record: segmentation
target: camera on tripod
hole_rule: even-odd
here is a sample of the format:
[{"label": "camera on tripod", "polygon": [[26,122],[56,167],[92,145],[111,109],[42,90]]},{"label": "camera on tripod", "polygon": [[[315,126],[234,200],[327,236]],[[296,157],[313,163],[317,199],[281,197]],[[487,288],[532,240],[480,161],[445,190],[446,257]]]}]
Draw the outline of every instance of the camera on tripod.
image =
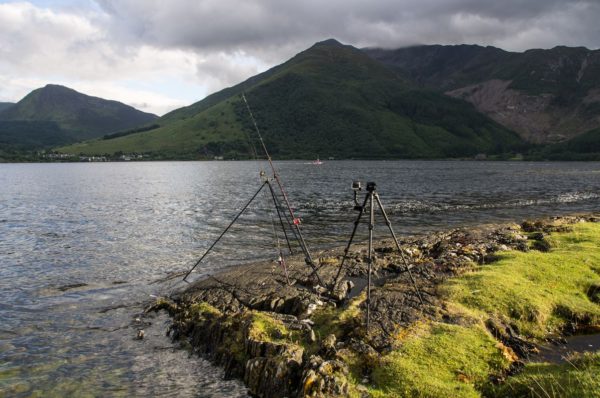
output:
[{"label": "camera on tripod", "polygon": [[[354,204],[355,202],[354,210],[362,212],[365,208],[359,204],[357,198],[358,192],[362,191],[362,183],[356,180],[352,182],[351,189],[353,190],[354,194]],[[376,189],[376,183],[374,182],[367,182],[366,185],[366,191],[370,193],[373,193]]]},{"label": "camera on tripod", "polygon": [[334,279],[332,286],[336,286],[338,282],[350,249],[362,217],[366,214],[369,214],[368,229],[369,237],[367,253],[368,253],[367,287],[366,314],[366,333],[369,335],[371,296],[371,281],[373,257],[373,236],[375,209],[374,206],[377,205],[391,234],[397,249],[404,264],[405,270],[408,274],[421,304],[424,304],[420,291],[410,270],[409,264],[404,255],[390,221],[380,200],[379,195],[376,191],[376,182],[366,182],[366,193],[362,205],[358,203],[357,197],[362,188],[361,182],[356,180],[352,182],[351,188],[353,191],[355,208],[359,213],[354,223],[354,227],[343,256]]}]

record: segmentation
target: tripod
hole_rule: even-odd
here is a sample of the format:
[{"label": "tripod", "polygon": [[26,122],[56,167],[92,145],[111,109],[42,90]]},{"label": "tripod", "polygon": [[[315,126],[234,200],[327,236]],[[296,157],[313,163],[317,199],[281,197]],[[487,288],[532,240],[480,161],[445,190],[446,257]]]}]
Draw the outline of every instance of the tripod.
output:
[{"label": "tripod", "polygon": [[344,251],[344,255],[336,274],[332,288],[336,286],[353,241],[361,219],[368,202],[369,214],[369,221],[368,228],[369,232],[368,239],[368,269],[367,292],[367,310],[366,329],[368,334],[370,322],[371,284],[373,253],[374,206],[374,201],[377,203],[401,257],[420,302],[423,306],[423,300],[407,262],[401,249],[398,240],[376,190],[376,184],[368,181],[366,189],[367,193],[362,205],[358,205],[357,197],[357,191],[361,190],[360,182],[354,182],[352,187],[354,191],[354,200],[356,204],[355,209],[360,212],[354,223],[354,227],[350,238]]},{"label": "tripod", "polygon": [[[287,217],[280,209],[281,206],[269,179],[264,171],[260,171],[260,176],[263,182],[259,188],[247,203],[243,207],[237,215],[233,219],[195,264],[184,276],[183,281],[187,282],[187,278],[211,251],[245,211],[259,194],[265,186],[267,186],[276,209],[280,224],[284,234],[290,254],[293,254],[291,244],[287,234],[283,219],[285,218],[301,248],[304,253],[306,263],[310,265],[320,284],[323,285],[316,268],[313,262],[303,237],[298,223],[294,219],[291,223]],[[280,259],[279,261],[284,270],[287,284],[290,284],[289,276],[286,264],[282,254],[281,249],[279,253]]]}]

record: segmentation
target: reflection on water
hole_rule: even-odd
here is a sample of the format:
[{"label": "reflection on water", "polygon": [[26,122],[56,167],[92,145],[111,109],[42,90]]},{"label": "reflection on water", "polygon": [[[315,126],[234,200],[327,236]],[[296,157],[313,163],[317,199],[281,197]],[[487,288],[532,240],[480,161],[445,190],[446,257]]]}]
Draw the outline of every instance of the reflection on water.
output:
[{"label": "reflection on water", "polygon": [[[221,372],[183,350],[176,349],[164,335],[168,319],[162,315],[149,319],[134,320],[153,295],[165,294],[183,285],[176,279],[163,283],[152,283],[168,275],[188,269],[260,186],[257,162],[160,162],[152,163],[60,164],[0,164],[0,395],[28,396],[34,393],[45,396],[81,395],[85,392],[103,396],[245,396],[245,390],[239,382],[221,380]],[[303,220],[307,240],[310,247],[339,244],[347,239],[355,216],[350,187],[352,180],[377,181],[379,194],[398,234],[415,234],[462,225],[514,220],[550,214],[597,210],[600,199],[600,163],[563,163],[406,161],[374,162],[338,161],[317,166],[298,162],[281,162],[277,164],[293,205]],[[211,272],[228,265],[273,255],[274,241],[265,191],[200,267],[199,274]],[[147,339],[133,340],[137,329],[143,326]],[[385,235],[385,228],[378,226],[375,232]]]}]

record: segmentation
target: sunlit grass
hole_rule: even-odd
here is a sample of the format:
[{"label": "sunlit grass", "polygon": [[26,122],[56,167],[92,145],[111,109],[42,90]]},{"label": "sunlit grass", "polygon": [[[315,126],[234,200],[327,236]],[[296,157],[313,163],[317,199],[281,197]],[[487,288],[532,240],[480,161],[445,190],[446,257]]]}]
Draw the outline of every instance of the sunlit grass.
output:
[{"label": "sunlit grass", "polygon": [[551,252],[504,252],[497,262],[475,268],[473,272],[450,280],[439,288],[449,313],[464,321],[459,325],[432,322],[421,326],[405,334],[397,349],[386,355],[374,366],[369,391],[374,397],[478,397],[482,395],[542,397],[585,397],[600,396],[598,385],[598,355],[588,355],[570,365],[529,364],[524,373],[509,380],[506,384],[496,388],[489,380],[491,375],[502,375],[514,359],[514,353],[493,338],[483,325],[488,318],[495,318],[516,326],[520,332],[534,338],[541,338],[551,333],[557,333],[569,322],[600,324],[600,306],[592,301],[594,286],[600,285],[600,224],[587,223],[574,225],[572,232],[551,234]]},{"label": "sunlit grass", "polygon": [[565,364],[532,363],[527,365],[523,372],[508,379],[506,383],[499,386],[494,386],[490,388],[486,395],[497,397],[506,397],[510,396],[540,398],[571,397],[600,397],[600,352],[594,354],[590,353],[574,357]]},{"label": "sunlit grass", "polygon": [[462,305],[483,319],[491,316],[501,318],[518,326],[522,333],[534,337],[541,338],[550,333],[556,333],[569,321],[584,321],[588,323],[600,323],[600,306],[592,302],[588,296],[591,286],[600,283],[600,224],[586,223],[574,225],[573,232],[553,234],[550,240],[553,249],[548,253],[533,251],[526,253],[513,251],[502,254],[499,261],[479,268],[472,273],[452,280],[441,289],[446,300],[458,306]]},{"label": "sunlit grass", "polygon": [[510,362],[503,354],[499,345],[482,326],[468,327],[438,323],[434,323],[426,326],[405,340],[399,349],[383,357],[380,365],[374,369],[372,377],[375,387],[370,391],[374,397],[480,397],[477,387],[486,383],[490,374],[500,373],[508,368]]}]

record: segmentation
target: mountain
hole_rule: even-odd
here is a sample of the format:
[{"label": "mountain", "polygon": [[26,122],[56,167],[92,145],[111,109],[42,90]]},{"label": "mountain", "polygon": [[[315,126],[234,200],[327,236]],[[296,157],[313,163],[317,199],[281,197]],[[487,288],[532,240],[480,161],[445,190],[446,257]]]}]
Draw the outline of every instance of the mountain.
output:
[{"label": "mountain", "polygon": [[78,141],[66,131],[62,130],[56,122],[46,121],[6,121],[0,120],[0,146],[24,150],[47,148],[58,145],[65,145]]},{"label": "mountain", "polygon": [[522,53],[508,52],[497,48],[472,45],[457,45],[453,46],[431,45],[388,50],[384,49],[364,49],[366,54],[389,67],[401,76],[414,82],[420,87],[438,91],[470,102],[480,111],[506,127],[519,133],[522,138],[532,143],[551,143],[564,141],[594,129],[600,127],[600,50],[591,50],[581,47],[556,47],[548,50],[534,49]]},{"label": "mountain", "polygon": [[30,93],[19,102],[5,109],[0,112],[0,143],[27,149],[60,145],[93,138],[150,123],[156,119],[156,115],[142,112],[122,103],[85,95],[67,87],[56,85],[48,85]]},{"label": "mountain", "polygon": [[414,84],[352,46],[343,45],[333,39],[316,44],[286,62],[235,86],[223,90],[187,107],[176,110],[155,121],[156,128],[143,132],[133,131],[129,134],[118,134],[64,148],[60,151],[72,153],[100,154],[120,152],[158,153],[171,158],[195,158],[222,155],[229,157],[248,157],[252,152],[249,141],[256,143],[256,133],[240,94],[245,93],[270,152],[277,158],[307,158],[333,156],[343,158],[430,158],[469,157],[479,153],[500,154],[523,148],[523,142],[516,134],[480,113],[469,102],[447,96],[439,92],[417,88]]},{"label": "mountain", "polygon": [[6,109],[7,109],[15,104],[14,103],[6,102],[0,102],[0,112],[1,112]]}]

